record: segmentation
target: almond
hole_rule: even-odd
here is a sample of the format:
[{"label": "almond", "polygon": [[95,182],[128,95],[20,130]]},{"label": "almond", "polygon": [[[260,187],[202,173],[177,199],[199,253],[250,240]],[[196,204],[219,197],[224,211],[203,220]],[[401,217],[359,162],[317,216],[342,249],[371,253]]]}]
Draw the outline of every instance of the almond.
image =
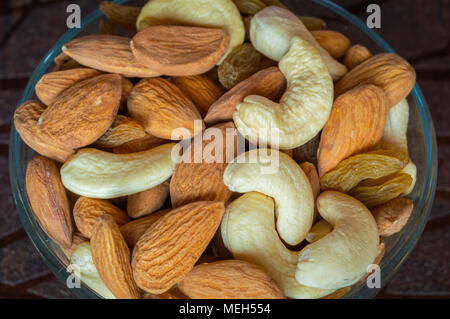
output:
[{"label": "almond", "polygon": [[204,119],[207,124],[210,125],[220,122],[232,120],[237,105],[242,102],[244,98],[250,95],[260,95],[273,100],[277,99],[284,91],[286,87],[286,81],[284,76],[277,67],[271,67],[256,73],[245,80],[242,81],[219,98],[209,109]]},{"label": "almond", "polygon": [[104,134],[113,122],[117,114],[120,102],[121,94],[121,77],[116,74],[106,74],[93,77],[82,81],[75,84],[61,93],[55,100],[42,114],[39,126],[40,130],[44,136],[61,148],[70,149],[76,149],[91,144]]},{"label": "almond", "polygon": [[136,139],[125,143],[117,147],[113,147],[113,152],[118,154],[122,154],[133,153],[148,150],[164,144],[168,143],[168,141],[163,139],[158,138],[148,134],[142,138]]},{"label": "almond", "polygon": [[[144,79],[134,86],[130,94],[128,101],[128,109],[130,116],[137,120],[143,126],[147,133],[160,138],[167,139],[172,139],[172,131],[178,128],[184,128],[188,130],[193,137],[194,133],[194,121],[197,120],[201,121],[201,116],[192,101],[184,95],[178,87],[166,80],[161,78],[156,78],[152,79]],[[202,121],[202,129],[204,129],[204,125]]]},{"label": "almond", "polygon": [[93,69],[85,68],[76,68],[67,70],[48,73],[43,75],[41,79],[38,82],[35,87],[36,94],[43,103],[47,105],[51,105],[56,98],[60,93],[74,84],[83,80],[100,74],[101,73]]},{"label": "almond", "polygon": [[[226,202],[232,193],[223,181],[223,174],[229,162],[235,157],[236,149],[232,148],[237,144],[237,134],[233,122],[229,122],[206,129],[202,134],[196,135],[193,142],[184,153],[184,160],[176,166],[175,170],[170,182],[170,195],[173,207],[177,207],[189,203],[199,201],[215,201]],[[193,150],[197,151],[196,147],[196,143],[202,143],[201,147],[203,158],[196,158]],[[213,146],[217,145],[216,137],[220,139],[227,137],[221,145],[223,149],[217,149]],[[205,155],[212,146],[215,152],[205,159]],[[230,154],[225,154],[231,150],[235,150]],[[202,141],[195,142],[201,138]]]},{"label": "almond", "polygon": [[151,26],[139,32],[132,38],[131,47],[133,53],[137,61],[164,75],[179,76],[195,75],[202,74],[213,68],[216,64],[224,55],[228,49],[230,38],[227,32],[221,29],[181,26]]},{"label": "almond", "polygon": [[149,227],[153,224],[160,218],[170,211],[168,208],[163,210],[159,211],[149,215],[132,221],[120,227],[120,230],[123,236],[126,241],[130,246],[134,246],[138,241],[141,236],[146,232]]},{"label": "almond", "polygon": [[105,20],[101,20],[98,25],[98,32],[99,34],[110,35],[118,35],[118,31],[114,24],[113,24],[110,22]]},{"label": "almond", "polygon": [[338,59],[344,56],[347,51],[351,46],[351,41],[342,33],[330,30],[318,30],[310,32],[322,48],[324,48],[333,58]]},{"label": "almond", "polygon": [[224,204],[213,202],[196,202],[174,209],[159,219],[144,233],[137,243],[133,252],[132,266],[135,281],[140,288],[152,294],[159,294],[165,292],[182,279],[193,267],[215,234],[224,213]]},{"label": "almond", "polygon": [[146,135],[145,131],[142,126],[133,119],[122,115],[118,115],[111,127],[106,131],[104,135],[97,140],[94,145],[100,148],[111,148],[119,146],[127,142],[141,138],[145,137]]},{"label": "almond", "polygon": [[116,4],[111,1],[103,1],[100,5],[100,9],[103,13],[108,19],[110,21],[114,24],[131,31],[136,31],[136,21],[138,16],[140,12],[140,7],[124,6]]},{"label": "almond", "polygon": [[196,76],[174,77],[172,80],[175,85],[180,88],[183,93],[192,100],[203,117],[207,112],[209,107],[223,95],[223,90],[205,75],[200,75]]},{"label": "almond", "polygon": [[129,222],[129,218],[123,211],[106,200],[89,198],[81,196],[76,202],[74,207],[73,212],[75,223],[78,229],[83,235],[85,237],[91,239],[93,226],[97,218],[98,217],[104,214],[107,214],[113,217],[114,220],[119,227]]},{"label": "almond", "polygon": [[83,66],[74,60],[63,52],[59,53],[54,59],[54,61],[56,65],[53,70],[53,72],[61,71],[66,70],[77,68],[82,68]]},{"label": "almond", "polygon": [[[314,203],[316,200],[320,193],[320,181],[317,170],[313,163],[305,162],[299,165],[307,177],[310,183],[314,198]],[[314,213],[314,219],[317,215],[317,208],[315,204]]]},{"label": "almond", "polygon": [[335,84],[335,95],[336,97],[357,86],[363,84],[372,84],[380,87],[385,91],[388,101],[388,106],[393,107],[405,98],[410,92],[415,84],[416,74],[412,66],[404,59],[396,54],[388,53],[383,53],[374,56],[368,59],[351,70],[340,80]]},{"label": "almond", "polygon": [[133,86],[133,83],[129,80],[126,78],[122,77],[122,87],[121,104],[122,104],[126,105],[129,95]]},{"label": "almond", "polygon": [[371,210],[377,224],[380,236],[387,237],[392,235],[398,232],[405,226],[409,219],[412,213],[413,209],[413,204],[411,200],[404,198],[396,198],[386,203],[376,207]]},{"label": "almond", "polygon": [[43,136],[39,128],[41,116],[46,108],[46,106],[36,101],[26,101],[16,109],[14,116],[14,126],[24,142],[31,148],[38,153],[42,155],[50,158],[59,162],[64,162],[74,153],[72,149],[67,150],[59,147],[52,139],[47,136]]},{"label": "almond", "polygon": [[329,119],[326,123],[322,133],[319,147],[317,152],[318,156],[318,164],[319,174],[321,177],[328,172],[332,170],[344,159],[354,154],[368,149],[376,145],[380,140],[383,134],[387,113],[387,99],[382,89],[373,85],[361,85],[347,92],[336,99],[333,105]]},{"label": "almond", "polygon": [[219,262],[201,264],[194,267],[178,285],[181,291],[190,298],[195,299],[283,299],[285,298],[282,292],[275,283],[263,270],[256,266],[247,262],[238,260],[224,260]]},{"label": "almond", "polygon": [[62,47],[62,51],[80,64],[99,70],[111,73],[117,73],[127,77],[154,77],[160,75],[156,71],[137,62],[134,57],[130,47],[130,38],[111,35],[91,35],[75,39],[66,44]]},{"label": "almond", "polygon": [[152,213],[156,211],[162,207],[169,194],[169,182],[167,181],[145,191],[134,194],[128,196],[127,203],[127,212],[130,217],[134,218],[138,218]]},{"label": "almond", "polygon": [[38,155],[33,157],[27,165],[26,174],[26,190],[30,204],[34,214],[40,225],[50,238],[64,248],[70,248],[72,244],[73,226],[69,204],[65,190],[61,180],[59,171],[55,164],[50,160],[44,157]]},{"label": "almond", "polygon": [[372,56],[371,52],[365,47],[361,45],[358,44],[353,46],[346,52],[344,59],[344,63],[347,67],[350,70],[368,59]]},{"label": "almond", "polygon": [[119,229],[112,216],[107,214],[103,214],[97,218],[92,231],[91,243],[92,257],[96,268],[103,282],[116,298],[127,299],[135,299],[140,298],[140,292],[133,279],[130,263],[130,251]]}]

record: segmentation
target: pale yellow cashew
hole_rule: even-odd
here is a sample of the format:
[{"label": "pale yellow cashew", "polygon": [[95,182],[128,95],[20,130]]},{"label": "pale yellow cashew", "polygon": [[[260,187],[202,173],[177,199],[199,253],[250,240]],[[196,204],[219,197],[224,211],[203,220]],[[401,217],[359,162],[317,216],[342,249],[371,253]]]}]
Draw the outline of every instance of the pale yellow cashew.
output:
[{"label": "pale yellow cashew", "polygon": [[300,284],[323,289],[339,289],[354,284],[366,273],[368,267],[378,254],[379,238],[377,225],[370,211],[359,201],[345,194],[335,191],[327,191],[320,194],[317,200],[318,211],[325,220],[333,226],[333,231],[321,239],[307,246],[300,251],[295,277]]},{"label": "pale yellow cashew", "polygon": [[291,44],[291,40],[294,36],[298,36],[307,41],[317,49],[325,62],[331,75],[334,80],[338,80],[347,72],[347,68],[342,64],[337,61],[323,48],[319,44],[298,17],[287,9],[271,6],[264,9],[259,12],[252,18],[250,28],[250,38],[253,45],[259,52],[272,59],[278,61],[288,52]]},{"label": "pale yellow cashew", "polygon": [[[303,171],[293,159],[287,155],[276,150],[272,150],[269,156],[264,156],[265,152],[271,151],[264,148],[264,150],[253,150],[240,155],[231,163],[227,167],[224,173],[224,183],[231,191],[243,193],[255,191],[265,194],[273,198],[276,206],[277,222],[277,228],[281,238],[287,243],[291,245],[296,245],[303,240],[311,227],[314,214],[314,199],[310,183]],[[264,173],[264,169],[272,166],[274,172]]]},{"label": "pale yellow cashew", "polygon": [[178,158],[172,150],[176,143],[168,143],[146,151],[127,154],[116,154],[89,148],[80,150],[67,161],[61,168],[61,178],[62,182],[66,188],[74,193],[85,197],[106,199],[119,197],[137,193],[149,189],[162,183],[172,176]]},{"label": "pale yellow cashew", "polygon": [[[261,96],[251,95],[245,98],[243,102],[237,106],[236,111],[233,116],[234,122],[241,134],[251,140],[257,138],[259,142],[277,146],[281,149],[292,149],[304,144],[316,136],[325,124],[329,116],[333,101],[333,83],[326,66],[315,48],[306,41],[298,37],[294,37],[290,48],[286,55],[279,61],[279,67],[287,80],[287,89],[281,99],[279,104]],[[275,130],[277,134],[272,134]],[[279,144],[277,140],[279,135]]]},{"label": "pale yellow cashew", "polygon": [[296,298],[319,298],[328,295],[335,290],[326,290],[307,287],[298,283],[294,277],[299,253],[286,248],[279,238],[275,229],[274,218],[274,204],[271,198],[259,193],[253,192],[245,194],[231,203],[227,208],[220,227],[223,240],[225,245],[235,258],[253,263],[263,268],[279,286],[287,297]]},{"label": "pale yellow cashew", "polygon": [[326,220],[322,219],[321,220],[314,224],[306,236],[306,240],[310,243],[316,242],[317,241],[324,237],[328,234],[333,230],[333,228]]}]

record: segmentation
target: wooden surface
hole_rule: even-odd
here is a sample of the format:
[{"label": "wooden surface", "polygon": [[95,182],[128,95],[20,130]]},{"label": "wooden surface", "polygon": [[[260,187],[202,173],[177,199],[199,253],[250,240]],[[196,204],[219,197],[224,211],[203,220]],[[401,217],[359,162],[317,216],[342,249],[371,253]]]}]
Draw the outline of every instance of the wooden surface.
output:
[{"label": "wooden surface", "polygon": [[[449,43],[450,21],[450,0],[335,0],[337,4],[341,5],[365,21],[367,16],[366,7],[371,3],[380,4],[382,12],[382,28],[376,31],[400,54],[411,62],[417,71],[418,81],[429,104],[438,137],[439,157],[439,171],[437,191],[432,213],[424,233],[414,251],[385,289],[377,296],[384,298],[450,297],[450,249],[450,161],[446,159],[450,154],[450,50]],[[10,0],[0,2],[0,100],[0,183],[2,191],[0,195],[0,298],[73,298],[66,287],[57,281],[35,251],[21,226],[10,191],[8,164],[8,141],[12,114],[31,73],[44,55],[65,31],[66,8],[69,3],[79,3],[84,16],[94,10],[100,1],[84,0],[80,1],[62,0]],[[302,12],[305,16],[311,12]]]}]

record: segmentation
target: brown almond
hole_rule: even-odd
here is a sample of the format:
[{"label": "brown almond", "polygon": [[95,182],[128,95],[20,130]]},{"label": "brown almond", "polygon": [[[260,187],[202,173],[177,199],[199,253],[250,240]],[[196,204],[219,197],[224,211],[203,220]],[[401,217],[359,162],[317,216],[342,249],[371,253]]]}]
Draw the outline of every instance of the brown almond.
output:
[{"label": "brown almond", "polygon": [[41,79],[38,82],[35,87],[36,94],[43,103],[47,105],[51,105],[59,94],[76,83],[80,81],[100,74],[101,73],[93,69],[85,68],[75,68],[67,70],[48,73],[43,75]]},{"label": "brown almond", "polygon": [[339,59],[344,56],[347,51],[351,46],[351,41],[343,34],[339,32],[330,30],[317,30],[311,32],[311,33],[322,48],[324,48],[334,59]]},{"label": "brown almond", "polygon": [[378,86],[384,90],[388,100],[388,106],[393,107],[406,97],[411,91],[415,83],[416,77],[415,69],[404,59],[396,54],[388,53],[383,53],[374,56],[368,59],[351,70],[340,80],[335,84],[335,96],[337,97],[346,92],[359,85],[366,84],[372,84]]},{"label": "brown almond", "polygon": [[347,92],[336,99],[333,105],[330,116],[324,127],[321,137],[320,144],[318,150],[318,167],[320,177],[332,170],[343,160],[352,155],[363,151],[375,146],[381,139],[384,129],[387,113],[387,100],[383,90],[377,86],[371,85],[361,85]]},{"label": "brown almond", "polygon": [[169,183],[170,182],[166,181],[158,185],[145,191],[134,194],[128,196],[127,203],[127,212],[130,217],[134,218],[138,218],[152,213],[160,209],[163,205],[169,195]]},{"label": "brown almond", "polygon": [[350,70],[354,68],[368,59],[372,57],[372,55],[370,51],[365,47],[361,45],[358,44],[353,46],[346,52],[344,59],[344,63],[347,67]]},{"label": "brown almond", "polygon": [[[316,202],[318,195],[319,197],[320,191],[320,181],[318,173],[316,168],[313,163],[305,162],[299,165],[307,177],[310,183],[312,190],[314,198],[314,202]],[[317,208],[315,204],[314,215],[314,219],[317,215]]]},{"label": "brown almond", "polygon": [[172,80],[175,85],[188,97],[192,100],[203,117],[207,113],[210,106],[220,98],[223,94],[223,90],[205,75],[199,75],[195,76],[175,77]]},{"label": "brown almond", "polygon": [[183,76],[203,74],[215,66],[228,49],[230,38],[227,32],[221,29],[205,28],[201,27],[173,26],[153,26],[146,28],[139,32],[132,38],[131,47],[133,53],[137,61],[164,75],[179,76]]},{"label": "brown almond", "polygon": [[219,98],[209,109],[204,119],[207,124],[210,125],[220,122],[228,121],[233,119],[233,114],[236,110],[236,106],[243,101],[243,99],[249,95],[260,95],[270,99],[275,100],[285,91],[286,85],[285,77],[277,67],[271,67],[256,73],[245,80],[242,81]]},{"label": "brown almond", "polygon": [[37,155],[32,158],[27,165],[26,174],[26,190],[31,207],[36,218],[42,228],[53,241],[65,248],[70,248],[72,244],[73,226],[69,204],[65,190],[61,180],[59,171],[55,164],[50,160],[44,157]]},{"label": "brown almond", "polygon": [[153,224],[160,218],[170,211],[170,209],[166,209],[153,213],[149,215],[132,221],[120,227],[120,230],[123,236],[126,241],[130,246],[134,246],[138,241],[141,236],[146,232],[149,227]]},{"label": "brown almond", "polygon": [[125,6],[116,4],[110,1],[104,1],[99,5],[100,9],[103,13],[108,19],[110,21],[114,24],[131,31],[136,31],[136,21],[139,14],[141,10],[139,7]]},{"label": "brown almond", "polygon": [[122,87],[121,104],[124,104],[126,107],[126,105],[128,98],[133,86],[133,84],[131,81],[124,77],[122,77]]},{"label": "brown almond", "polygon": [[108,35],[118,35],[118,31],[114,24],[113,24],[110,22],[105,20],[101,20],[98,25],[98,32],[99,34]]},{"label": "brown almond", "polygon": [[98,217],[104,214],[107,214],[113,217],[114,221],[116,222],[119,227],[129,222],[129,217],[123,211],[106,200],[100,199],[87,198],[82,196],[77,201],[74,206],[73,212],[74,218],[75,223],[78,229],[83,235],[85,237],[91,239],[93,226],[97,218]]},{"label": "brown almond", "polygon": [[412,213],[413,209],[413,204],[411,200],[404,198],[396,198],[386,203],[376,207],[371,210],[377,224],[380,236],[387,237],[392,235],[400,231],[405,226],[409,219]]},{"label": "brown almond", "polygon": [[164,144],[168,143],[168,141],[148,134],[142,138],[136,139],[125,143],[117,147],[113,147],[113,152],[119,154],[125,154],[144,151]]},{"label": "brown almond", "polygon": [[178,284],[179,289],[188,297],[194,299],[283,299],[285,298],[281,290],[276,284],[263,270],[256,266],[247,262],[238,260],[224,260],[219,262],[201,264],[194,267]]},{"label": "brown almond", "polygon": [[126,77],[142,77],[140,78],[160,76],[160,74],[154,70],[143,65],[137,62],[134,57],[130,47],[130,38],[111,35],[90,35],[75,39],[65,44],[62,48],[63,52],[82,65],[106,72],[120,74]]},{"label": "brown almond", "polygon": [[133,119],[129,117],[121,115],[118,115],[111,127],[93,144],[97,147],[102,148],[111,148],[119,146],[127,142],[145,137],[146,133],[142,126]]},{"label": "brown almond", "polygon": [[135,281],[140,288],[152,294],[160,294],[165,292],[182,279],[193,267],[213,237],[218,228],[224,212],[224,204],[215,202],[196,202],[174,209],[156,221],[142,236],[137,243],[133,252],[132,266]]},{"label": "brown almond", "polygon": [[205,128],[201,116],[192,101],[182,93],[180,89],[170,82],[161,78],[155,78],[153,79],[144,79],[134,86],[128,99],[128,111],[130,115],[143,126],[147,133],[163,139],[172,139],[172,134],[175,129],[180,128],[184,128],[188,130],[192,137],[194,134],[194,120],[200,121],[202,130]]},{"label": "brown almond", "polygon": [[54,72],[72,69],[77,68],[82,68],[83,66],[74,60],[63,52],[59,53],[54,59],[54,61],[56,65],[52,71]]},{"label": "brown almond", "polygon": [[107,214],[103,214],[97,218],[92,231],[92,236],[90,241],[92,252],[92,258],[96,268],[103,282],[116,298],[125,299],[135,299],[140,298],[140,292],[133,279],[130,263],[130,251],[119,229],[112,216]]}]

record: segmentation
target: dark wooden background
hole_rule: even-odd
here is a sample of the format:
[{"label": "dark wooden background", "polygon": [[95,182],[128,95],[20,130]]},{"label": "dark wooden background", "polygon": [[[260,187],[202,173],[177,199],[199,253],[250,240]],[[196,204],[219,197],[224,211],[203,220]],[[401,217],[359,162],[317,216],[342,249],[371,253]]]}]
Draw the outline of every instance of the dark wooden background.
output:
[{"label": "dark wooden background", "polygon": [[[365,21],[367,17],[366,8],[371,3],[380,4],[382,12],[382,28],[377,31],[398,53],[410,61],[417,71],[418,80],[431,109],[438,139],[439,155],[439,171],[437,192],[431,216],[423,235],[414,251],[385,289],[377,296],[384,298],[417,298],[450,297],[450,249],[450,158],[450,117],[450,0],[335,0],[337,4],[341,5]],[[69,3],[79,3],[83,15],[95,10],[100,1],[86,0],[1,0],[0,6],[0,190],[0,298],[74,298],[63,284],[59,283],[38,255],[21,226],[11,194],[8,167],[8,139],[13,112],[31,73],[44,55],[66,30],[66,8]]]}]

